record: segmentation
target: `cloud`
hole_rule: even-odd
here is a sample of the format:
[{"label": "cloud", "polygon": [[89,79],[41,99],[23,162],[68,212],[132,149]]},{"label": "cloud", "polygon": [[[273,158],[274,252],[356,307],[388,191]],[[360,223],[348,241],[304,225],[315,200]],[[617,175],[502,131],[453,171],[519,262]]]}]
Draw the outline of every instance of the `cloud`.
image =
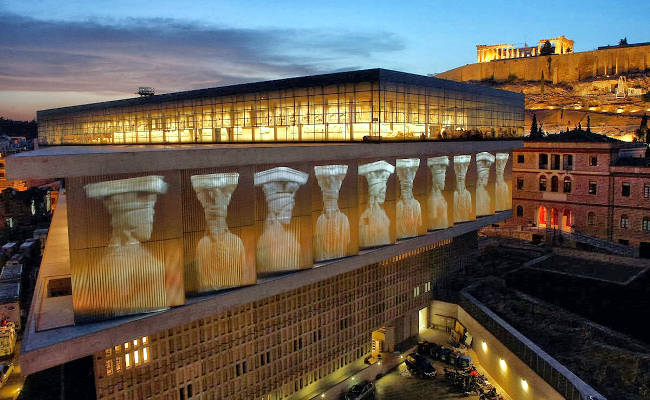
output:
[{"label": "cloud", "polygon": [[278,28],[254,29],[237,29],[169,19],[154,18],[142,20],[129,19],[108,23],[93,20],[74,22],[44,21],[0,11],[0,86],[6,91],[60,91],[132,93],[138,86],[155,86],[159,92],[164,92],[326,72],[337,70],[343,65],[369,67],[374,55],[402,51],[405,45],[399,36],[389,32],[368,32],[282,29]]}]

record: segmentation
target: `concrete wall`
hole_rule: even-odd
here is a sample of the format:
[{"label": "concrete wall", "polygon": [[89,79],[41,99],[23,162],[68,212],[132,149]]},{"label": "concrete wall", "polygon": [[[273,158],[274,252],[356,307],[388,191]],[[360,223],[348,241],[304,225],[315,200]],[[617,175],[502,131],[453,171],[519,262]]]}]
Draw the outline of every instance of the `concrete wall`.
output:
[{"label": "concrete wall", "polygon": [[[434,301],[430,307],[432,314],[446,315],[458,319],[468,330],[473,337],[473,348],[478,357],[480,365],[488,372],[507,393],[512,399],[523,400],[559,400],[564,398],[548,384],[474,319],[458,305],[439,301]],[[506,369],[502,369],[500,365],[500,358],[506,361]],[[528,387],[526,391],[522,385],[522,378],[526,380]],[[483,340],[487,345],[487,349],[483,351],[482,344]]]},{"label": "concrete wall", "polygon": [[529,80],[540,80],[543,70],[545,79],[554,83],[567,82],[573,82],[596,76],[613,75],[637,71],[644,71],[650,67],[650,45],[590,51],[560,55],[542,56],[527,58],[503,60],[474,64],[465,65],[439,74],[435,77],[459,81],[475,81],[493,78],[497,80],[506,80],[511,74],[520,79]]}]

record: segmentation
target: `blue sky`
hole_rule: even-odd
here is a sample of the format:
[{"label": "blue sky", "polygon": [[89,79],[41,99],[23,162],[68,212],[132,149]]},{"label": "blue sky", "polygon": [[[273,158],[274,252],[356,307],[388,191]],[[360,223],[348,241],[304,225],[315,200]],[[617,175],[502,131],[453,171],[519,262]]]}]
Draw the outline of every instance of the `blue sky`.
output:
[{"label": "blue sky", "polygon": [[620,38],[627,37],[630,43],[650,41],[650,1],[547,1],[539,3],[519,1],[342,1],[154,1],[16,1],[0,0],[0,116],[30,120],[38,109],[130,97],[138,86],[154,86],[158,93],[351,69],[379,67],[424,74],[440,72],[475,61],[475,44],[535,44],[539,39],[563,34],[575,41],[575,51],[591,50],[601,45],[616,44]]}]

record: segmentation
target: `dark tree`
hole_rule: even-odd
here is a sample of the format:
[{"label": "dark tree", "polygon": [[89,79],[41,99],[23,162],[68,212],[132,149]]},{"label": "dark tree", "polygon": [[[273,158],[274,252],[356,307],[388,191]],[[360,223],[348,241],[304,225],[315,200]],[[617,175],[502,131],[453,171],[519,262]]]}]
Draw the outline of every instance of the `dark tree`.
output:
[{"label": "dark tree", "polygon": [[590,124],[590,116],[587,116],[587,127],[586,132],[591,133]]},{"label": "dark tree", "polygon": [[35,120],[29,121],[15,121],[10,119],[6,119],[0,116],[0,135],[15,136],[25,136],[28,140],[37,137],[37,124]]},{"label": "dark tree", "polygon": [[627,46],[628,44],[627,38],[626,37],[624,38],[619,40],[619,46]]},{"label": "dark tree", "polygon": [[650,130],[648,127],[648,119],[646,114],[644,114],[641,120],[639,128],[635,131],[637,140],[642,142],[645,141],[646,143],[650,143]]},{"label": "dark tree", "polygon": [[550,42],[551,41],[546,40],[540,51],[540,55],[544,56],[545,55],[549,55],[553,54],[553,48]]},{"label": "dark tree", "polygon": [[530,132],[530,136],[533,137],[537,137],[539,132],[536,116],[535,112],[533,115]]}]

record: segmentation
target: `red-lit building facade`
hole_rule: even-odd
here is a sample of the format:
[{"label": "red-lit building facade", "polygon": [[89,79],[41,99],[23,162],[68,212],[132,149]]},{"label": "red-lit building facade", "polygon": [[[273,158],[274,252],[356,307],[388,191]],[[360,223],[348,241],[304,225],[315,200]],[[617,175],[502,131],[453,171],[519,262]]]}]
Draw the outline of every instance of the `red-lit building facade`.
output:
[{"label": "red-lit building facade", "polygon": [[527,227],[550,228],[570,232],[575,232],[633,247],[640,256],[650,257],[650,170],[645,157],[645,144],[623,142],[600,135],[583,132],[551,135],[541,139],[525,141],[525,147],[514,152],[513,177],[513,218],[506,224]]}]

